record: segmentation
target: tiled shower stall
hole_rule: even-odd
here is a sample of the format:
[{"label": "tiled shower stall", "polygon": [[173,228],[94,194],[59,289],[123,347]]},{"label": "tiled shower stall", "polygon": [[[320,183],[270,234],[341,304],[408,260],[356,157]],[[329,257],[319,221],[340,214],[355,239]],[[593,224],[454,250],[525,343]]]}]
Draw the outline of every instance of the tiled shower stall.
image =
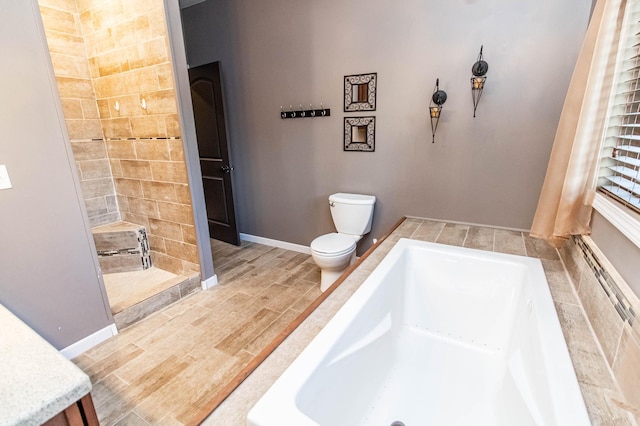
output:
[{"label": "tiled shower stall", "polygon": [[[103,256],[123,256],[101,261],[103,272],[121,272],[134,262],[124,258],[139,251],[140,269],[145,268],[144,246],[149,247],[152,266],[186,278],[191,283],[167,299],[171,300],[197,288],[199,265],[191,202],[180,129],[164,9],[162,0],[38,0],[65,120],[91,226],[102,238],[95,239],[98,251]],[[141,239],[135,247],[128,247],[129,238],[125,235],[105,234],[115,228],[133,230]],[[108,273],[104,276],[109,294]],[[103,246],[106,235],[110,243]]]}]

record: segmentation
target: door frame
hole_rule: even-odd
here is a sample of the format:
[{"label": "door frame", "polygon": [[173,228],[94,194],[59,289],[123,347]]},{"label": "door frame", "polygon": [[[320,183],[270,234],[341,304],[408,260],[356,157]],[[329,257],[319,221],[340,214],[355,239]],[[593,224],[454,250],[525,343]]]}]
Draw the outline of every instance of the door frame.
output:
[{"label": "door frame", "polygon": [[179,2],[178,0],[163,0],[165,8],[165,14],[174,78],[179,121],[181,127],[182,139],[185,155],[185,160],[191,197],[196,237],[200,263],[202,284],[203,290],[217,284],[217,276],[214,270],[210,241],[202,178],[191,97],[188,71]]}]

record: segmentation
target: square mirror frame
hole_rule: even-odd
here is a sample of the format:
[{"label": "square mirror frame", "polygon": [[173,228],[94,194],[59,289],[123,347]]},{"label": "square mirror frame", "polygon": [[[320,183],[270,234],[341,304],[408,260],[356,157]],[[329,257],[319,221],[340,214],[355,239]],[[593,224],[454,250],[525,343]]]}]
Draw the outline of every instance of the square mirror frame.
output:
[{"label": "square mirror frame", "polygon": [[[369,111],[376,111],[376,97],[377,73],[371,73],[367,74],[363,74],[344,76],[344,112]],[[354,90],[357,90],[357,86],[367,84],[367,99],[354,101]]]},{"label": "square mirror frame", "polygon": [[[369,116],[365,117],[344,117],[344,151],[367,152],[375,152],[375,116]],[[363,142],[353,141],[353,128],[361,127],[366,126],[366,141]]]}]

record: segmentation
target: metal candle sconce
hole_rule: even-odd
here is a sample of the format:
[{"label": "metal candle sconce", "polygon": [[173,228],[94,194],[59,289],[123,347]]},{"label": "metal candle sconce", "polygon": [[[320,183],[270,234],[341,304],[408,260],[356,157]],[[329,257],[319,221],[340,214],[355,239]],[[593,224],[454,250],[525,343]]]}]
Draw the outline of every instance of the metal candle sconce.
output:
[{"label": "metal candle sconce", "polygon": [[483,46],[481,46],[479,55],[476,62],[472,65],[472,72],[473,76],[471,79],[472,96],[474,108],[474,113],[473,117],[476,117],[476,110],[481,97],[486,79],[486,74],[488,71],[488,63],[483,60]]},{"label": "metal candle sconce", "polygon": [[435,141],[435,135],[440,117],[442,108],[442,105],[446,102],[447,98],[447,93],[439,89],[439,79],[436,79],[436,85],[433,92],[430,106],[429,110],[432,130],[432,143],[436,142]]}]

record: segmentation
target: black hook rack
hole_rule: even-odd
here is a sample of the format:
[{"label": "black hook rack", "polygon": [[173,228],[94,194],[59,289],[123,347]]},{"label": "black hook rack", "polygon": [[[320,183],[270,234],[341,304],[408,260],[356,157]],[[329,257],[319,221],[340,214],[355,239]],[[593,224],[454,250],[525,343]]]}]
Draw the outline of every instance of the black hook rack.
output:
[{"label": "black hook rack", "polygon": [[302,105],[300,105],[298,110],[294,110],[290,104],[288,112],[281,107],[280,116],[282,119],[297,118],[307,118],[322,117],[326,117],[330,116],[330,108],[324,108],[322,104],[320,109],[314,109],[310,103],[309,109],[303,109]]}]

